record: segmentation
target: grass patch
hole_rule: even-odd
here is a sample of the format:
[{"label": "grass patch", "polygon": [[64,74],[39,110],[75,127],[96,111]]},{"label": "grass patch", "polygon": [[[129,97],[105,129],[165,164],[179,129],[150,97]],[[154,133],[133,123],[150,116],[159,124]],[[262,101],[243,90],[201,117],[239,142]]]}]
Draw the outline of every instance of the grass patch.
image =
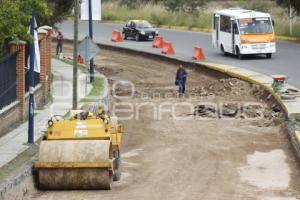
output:
[{"label": "grass patch", "polygon": [[82,99],[81,100],[80,102],[84,103],[88,103],[95,102],[95,99],[94,98],[101,95],[103,91],[104,87],[104,83],[103,79],[97,76],[95,76],[94,81],[92,84],[92,89],[88,95],[88,96]]},{"label": "grass patch", "polygon": [[53,97],[51,93],[48,93],[47,97],[46,98],[46,104],[54,102],[53,101]]},{"label": "grass patch", "polygon": [[[73,60],[65,59],[66,58],[60,59],[59,58],[59,57],[55,55],[56,56],[51,56],[54,58],[60,61],[73,66],[74,62],[73,64]],[[84,65],[78,63],[77,65],[79,70],[82,70],[80,71],[85,72],[87,69],[88,68]]]},{"label": "grass patch", "polygon": [[208,28],[211,24],[211,13],[203,13],[200,15],[194,15],[189,13],[183,12],[170,12],[166,10],[162,4],[155,4],[157,5],[149,4],[143,5],[135,9],[127,7],[128,6],[121,5],[114,3],[108,2],[103,4],[103,19],[107,21],[113,21],[124,22],[131,19],[141,19],[150,21],[154,25],[159,27],[163,25],[168,26],[184,26],[190,29],[193,27],[204,28]]},{"label": "grass patch", "polygon": [[[114,2],[106,2],[102,4],[103,16],[103,20],[110,22],[125,22],[131,19],[140,19],[147,20],[155,26],[160,27],[179,29],[198,31],[204,31],[206,32],[211,30],[212,19],[211,14],[215,10],[233,7],[239,7],[261,11],[270,13],[275,21],[275,31],[277,35],[288,36],[289,32],[288,14],[287,9],[279,6],[274,1],[268,0],[264,1],[258,0],[254,0],[248,1],[240,0],[238,1],[212,1],[202,8],[198,8],[198,12],[194,13],[178,12],[171,12],[166,9],[162,3],[155,4],[147,4],[138,6],[135,8],[128,7]],[[300,17],[295,17],[293,24],[293,37],[300,37]]]},{"label": "grass patch", "polygon": [[66,119],[70,118],[71,111],[68,111],[64,116],[65,120]]},{"label": "grass patch", "polygon": [[[95,102],[95,97],[99,96],[102,94],[104,87],[104,80],[95,73],[94,81],[95,82],[91,83],[92,87],[92,89],[86,97],[80,100],[81,103],[90,103]],[[73,61],[68,59],[59,59],[58,56],[53,56],[53,58],[60,60],[60,61],[70,65],[73,65]],[[78,69],[82,71],[83,72],[87,72],[85,71],[89,70],[85,65],[79,64],[78,65]]]}]

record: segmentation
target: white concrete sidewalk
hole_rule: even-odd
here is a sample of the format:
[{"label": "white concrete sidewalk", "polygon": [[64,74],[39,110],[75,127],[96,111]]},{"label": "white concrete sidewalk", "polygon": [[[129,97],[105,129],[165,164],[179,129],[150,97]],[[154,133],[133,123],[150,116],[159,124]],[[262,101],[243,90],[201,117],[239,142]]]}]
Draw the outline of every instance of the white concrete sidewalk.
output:
[{"label": "white concrete sidewalk", "polygon": [[[72,88],[73,70],[72,66],[52,58],[52,73],[54,76],[51,91],[53,98],[53,103],[46,106],[44,110],[37,110],[36,112],[34,124],[34,136],[35,142],[43,135],[43,131],[45,131],[47,126],[47,122],[51,116],[56,115],[65,115],[72,107]],[[23,152],[29,147],[27,143],[28,122],[26,121],[18,127],[9,133],[4,136],[0,138],[0,168],[16,158],[19,155]],[[79,70],[78,71],[78,100],[85,97],[85,94],[88,94],[92,88],[91,84],[88,83],[86,88],[86,75]]]}]

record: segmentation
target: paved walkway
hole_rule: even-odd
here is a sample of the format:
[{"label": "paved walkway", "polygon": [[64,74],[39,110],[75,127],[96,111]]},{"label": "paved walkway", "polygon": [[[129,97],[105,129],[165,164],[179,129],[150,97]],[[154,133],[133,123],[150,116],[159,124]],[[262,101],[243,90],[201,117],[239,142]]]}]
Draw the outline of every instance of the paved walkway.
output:
[{"label": "paved walkway", "polygon": [[[51,116],[56,115],[65,115],[72,107],[72,88],[73,70],[72,66],[64,63],[55,59],[52,59],[52,71],[54,78],[52,88],[53,103],[46,106],[44,110],[36,111],[34,129],[35,137],[36,142],[42,135],[47,126],[47,122]],[[23,152],[29,147],[27,143],[27,136],[28,124],[29,123],[25,122],[11,132],[0,138],[0,150],[1,154],[0,159],[0,168],[16,158],[19,155]],[[88,83],[86,87],[86,75],[79,70],[78,73],[79,76],[78,81],[78,93],[79,99],[84,98],[86,93],[87,95],[93,87]]]}]

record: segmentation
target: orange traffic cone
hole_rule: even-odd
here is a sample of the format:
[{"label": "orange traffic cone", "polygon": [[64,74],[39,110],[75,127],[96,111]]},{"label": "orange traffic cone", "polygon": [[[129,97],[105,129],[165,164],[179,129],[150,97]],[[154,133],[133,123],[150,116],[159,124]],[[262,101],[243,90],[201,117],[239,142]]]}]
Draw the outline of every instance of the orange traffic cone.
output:
[{"label": "orange traffic cone", "polygon": [[196,60],[200,61],[201,60],[205,60],[205,56],[202,48],[198,47],[196,47],[194,48],[193,59]]},{"label": "orange traffic cone", "polygon": [[153,45],[152,44],[153,48],[163,48],[164,41],[163,37],[159,36],[157,36],[154,38]]},{"label": "orange traffic cone", "polygon": [[169,55],[171,55],[175,54],[175,52],[173,46],[171,42],[164,42],[163,48],[161,52],[161,53]]},{"label": "orange traffic cone", "polygon": [[123,42],[123,38],[122,37],[121,32],[117,31],[113,31],[112,41],[115,42]]},{"label": "orange traffic cone", "polygon": [[77,57],[77,62],[80,64],[84,64],[84,60],[79,54]]}]

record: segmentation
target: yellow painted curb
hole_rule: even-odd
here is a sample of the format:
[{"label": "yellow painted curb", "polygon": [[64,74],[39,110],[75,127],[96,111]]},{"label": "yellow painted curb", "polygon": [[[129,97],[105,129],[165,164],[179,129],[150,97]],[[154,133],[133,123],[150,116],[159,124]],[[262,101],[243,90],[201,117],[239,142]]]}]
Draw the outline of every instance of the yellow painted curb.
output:
[{"label": "yellow painted curb", "polygon": [[299,131],[295,131],[295,134],[296,140],[298,143],[299,145],[300,143],[300,132]]},{"label": "yellow painted curb", "polygon": [[179,30],[186,30],[198,32],[211,32],[213,31],[209,28],[203,28],[193,27],[181,26],[165,25],[160,25],[159,28],[165,28]]},{"label": "yellow painted curb", "polygon": [[300,42],[300,38],[287,36],[276,36],[277,41],[278,40],[282,40],[291,41]]},{"label": "yellow painted curb", "polygon": [[113,21],[109,20],[101,20],[103,21],[98,21],[98,23],[106,23],[119,24],[125,24],[126,22],[127,21],[117,20]]}]

